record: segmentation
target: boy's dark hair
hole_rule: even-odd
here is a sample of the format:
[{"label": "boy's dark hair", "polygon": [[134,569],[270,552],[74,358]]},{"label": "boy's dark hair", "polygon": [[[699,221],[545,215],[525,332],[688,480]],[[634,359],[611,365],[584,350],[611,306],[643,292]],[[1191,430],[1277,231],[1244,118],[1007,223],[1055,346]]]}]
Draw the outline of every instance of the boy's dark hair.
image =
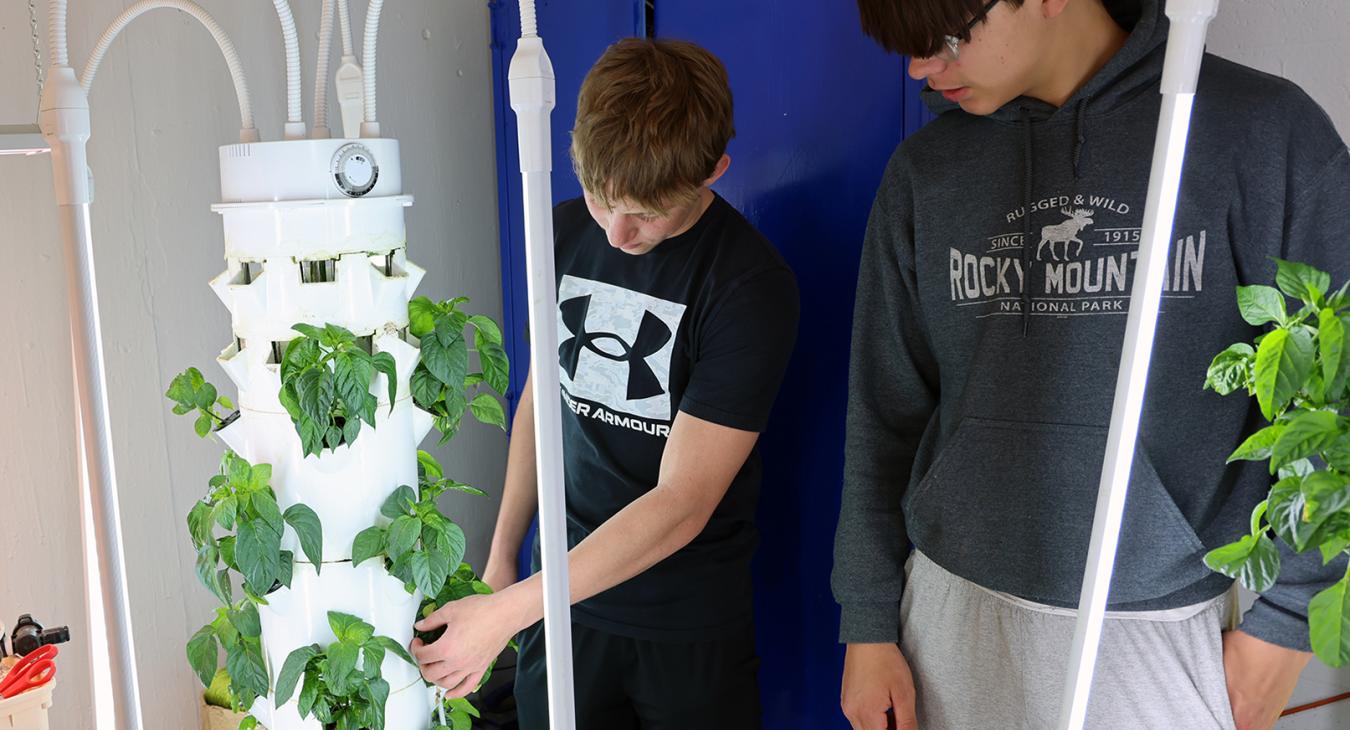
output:
[{"label": "boy's dark hair", "polygon": [[[863,31],[886,49],[896,53],[923,58],[936,56],[945,45],[944,37],[950,35],[969,41],[968,34],[963,31],[971,19],[984,10],[987,0],[857,0]],[[1023,5],[1023,0],[1003,0],[1015,8]]]},{"label": "boy's dark hair", "polygon": [[732,96],[725,67],[711,52],[685,41],[629,38],[610,46],[587,74],[581,87],[571,149],[574,170],[583,188],[605,206],[623,198],[662,214],[668,206],[696,198],[701,183],[711,176],[734,133]]}]

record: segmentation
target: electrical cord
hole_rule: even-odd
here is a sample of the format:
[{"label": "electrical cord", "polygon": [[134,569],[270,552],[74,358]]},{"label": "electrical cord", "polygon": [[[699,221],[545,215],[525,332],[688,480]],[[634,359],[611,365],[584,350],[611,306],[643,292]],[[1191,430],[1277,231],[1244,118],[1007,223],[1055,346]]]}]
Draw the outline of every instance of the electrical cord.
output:
[{"label": "electrical cord", "polygon": [[[87,94],[91,87],[97,71],[113,40],[133,20],[148,11],[161,8],[174,9],[184,12],[200,22],[214,38],[224,57],[234,85],[241,116],[240,142],[256,142],[258,137],[254,122],[249,91],[238,53],[228,36],[215,20],[201,7],[190,0],[142,0],[130,7],[114,20],[104,32],[90,55],[79,82]],[[68,66],[64,37],[64,14],[65,0],[53,0],[53,8],[60,7],[61,27],[60,53],[53,49],[54,64],[58,66]]]}]

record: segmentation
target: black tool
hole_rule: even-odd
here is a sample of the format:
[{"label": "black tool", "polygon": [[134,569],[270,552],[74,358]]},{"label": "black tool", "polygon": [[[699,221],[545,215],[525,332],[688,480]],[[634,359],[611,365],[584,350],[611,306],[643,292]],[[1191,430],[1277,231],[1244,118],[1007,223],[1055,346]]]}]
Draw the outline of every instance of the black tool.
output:
[{"label": "black tool", "polygon": [[11,645],[16,656],[23,656],[34,651],[46,645],[64,643],[70,641],[70,633],[68,627],[64,626],[45,629],[28,614],[24,614],[19,618],[11,635]]}]

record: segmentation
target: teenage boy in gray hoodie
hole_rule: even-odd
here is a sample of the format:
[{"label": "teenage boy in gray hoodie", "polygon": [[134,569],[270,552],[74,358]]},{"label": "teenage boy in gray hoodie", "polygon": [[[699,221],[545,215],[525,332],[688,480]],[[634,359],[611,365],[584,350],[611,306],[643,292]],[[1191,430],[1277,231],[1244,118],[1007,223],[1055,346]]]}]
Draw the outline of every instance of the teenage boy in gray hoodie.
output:
[{"label": "teenage boy in gray hoodie", "polygon": [[[925,100],[939,117],[900,145],[888,166],[872,210],[860,270],[853,339],[844,490],[831,584],[842,610],[841,641],[848,643],[840,701],[854,728],[1050,728],[1058,716],[1134,273],[1160,102],[1159,86],[1168,25],[1159,0],[858,0],[865,31],[890,50],[910,55],[909,75],[927,81]],[[1345,571],[1344,559],[1323,568],[1317,552],[1296,556],[1281,543],[1282,574],[1233,630],[1224,632],[1230,580],[1205,568],[1203,554],[1246,533],[1249,514],[1271,486],[1263,463],[1224,464],[1227,455],[1262,422],[1254,401],[1201,390],[1208,363],[1217,352],[1258,332],[1238,316],[1234,287],[1273,281],[1276,257],[1310,263],[1342,282],[1350,275],[1350,154],[1324,112],[1292,83],[1207,55],[1200,75],[1149,386],[1088,717],[1092,728],[1270,728],[1308,660],[1307,602]]]}]

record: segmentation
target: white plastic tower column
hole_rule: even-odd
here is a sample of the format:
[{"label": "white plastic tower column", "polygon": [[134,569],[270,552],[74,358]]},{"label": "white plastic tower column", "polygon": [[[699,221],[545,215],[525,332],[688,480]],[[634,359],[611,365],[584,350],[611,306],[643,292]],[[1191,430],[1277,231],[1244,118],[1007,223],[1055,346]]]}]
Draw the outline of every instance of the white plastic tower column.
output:
[{"label": "white plastic tower column", "polygon": [[550,115],[556,101],[556,84],[551,62],[537,33],[533,0],[521,0],[522,34],[508,71],[510,103],[518,118],[518,137],[522,178],[531,343],[531,378],[534,394],[538,496],[549,714],[550,726],[555,730],[571,730],[575,727],[569,580],[561,422],[561,394],[557,362],[556,285],[552,227]]},{"label": "white plastic tower column", "polygon": [[[238,388],[239,418],[218,433],[228,446],[250,462],[272,464],[272,483],[282,510],[301,502],[313,509],[322,523],[324,551],[321,571],[306,562],[293,529],[286,527],[282,548],[295,552],[296,563],[292,584],[267,596],[270,605],[260,607],[264,649],[273,686],[286,657],[297,647],[334,641],[326,613],[333,610],[354,615],[373,625],[376,632],[408,646],[422,595],[407,593],[401,581],[388,575],[380,558],[352,567],[349,553],[355,534],[377,523],[382,502],[400,485],[417,485],[417,447],[432,425],[432,416],[412,404],[409,378],[418,361],[418,341],[407,334],[408,304],[425,271],[407,260],[404,210],[413,200],[402,192],[398,142],[390,139],[314,139],[229,145],[220,148],[222,202],[212,208],[224,218],[226,271],[210,283],[232,314],[233,339],[217,360]],[[375,428],[364,427],[354,444],[304,457],[293,423],[277,398],[281,385],[277,359],[297,322],[341,325],[360,337],[371,336],[373,352],[390,352],[396,363],[398,394],[391,410],[385,375],[377,375],[371,391],[380,399]],[[386,707],[386,730],[425,730],[431,723],[432,698],[417,669],[391,653],[384,660],[383,675],[392,689]],[[299,718],[296,696],[279,709],[265,696],[251,710],[269,730],[321,730],[317,720]],[[324,281],[305,281],[301,269],[311,262],[328,262]]]},{"label": "white plastic tower column", "polygon": [[1059,725],[1064,730],[1079,730],[1084,725],[1120,532],[1151,358],[1195,91],[1209,23],[1217,13],[1219,0],[1165,0],[1170,29],[1161,87],[1163,98],[1146,203],[1138,272],[1134,280],[1105,456],[1070,660],[1068,665]]}]

